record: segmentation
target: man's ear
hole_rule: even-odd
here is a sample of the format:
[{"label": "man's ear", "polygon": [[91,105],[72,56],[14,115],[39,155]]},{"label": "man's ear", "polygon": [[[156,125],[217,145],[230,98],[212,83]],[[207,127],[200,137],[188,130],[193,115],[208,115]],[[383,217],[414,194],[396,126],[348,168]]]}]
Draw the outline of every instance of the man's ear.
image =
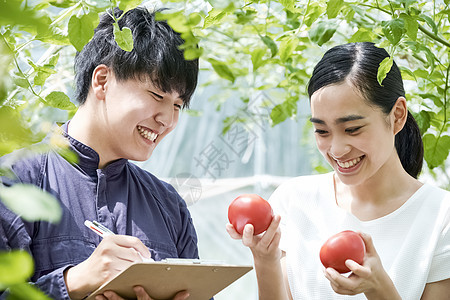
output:
[{"label": "man's ear", "polygon": [[408,112],[406,100],[404,97],[399,97],[393,107],[391,111],[392,116],[393,120],[393,124],[394,134],[396,134],[402,130],[406,122],[408,114]]},{"label": "man's ear", "polygon": [[111,80],[111,74],[110,70],[106,65],[102,64],[96,67],[93,72],[92,77],[91,85],[93,90],[93,93],[98,100],[103,100],[105,99],[107,84],[108,80]]}]

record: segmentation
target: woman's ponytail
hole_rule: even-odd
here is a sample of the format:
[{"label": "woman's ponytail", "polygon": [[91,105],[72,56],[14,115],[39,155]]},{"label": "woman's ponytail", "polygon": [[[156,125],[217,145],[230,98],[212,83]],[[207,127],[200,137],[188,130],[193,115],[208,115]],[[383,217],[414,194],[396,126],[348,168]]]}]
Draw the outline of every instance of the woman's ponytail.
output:
[{"label": "woman's ponytail", "polygon": [[421,171],[423,163],[424,151],[422,139],[421,135],[420,130],[416,121],[410,112],[408,110],[408,114],[406,122],[402,130],[396,135],[395,140],[395,147],[403,167],[412,177],[417,178]]}]

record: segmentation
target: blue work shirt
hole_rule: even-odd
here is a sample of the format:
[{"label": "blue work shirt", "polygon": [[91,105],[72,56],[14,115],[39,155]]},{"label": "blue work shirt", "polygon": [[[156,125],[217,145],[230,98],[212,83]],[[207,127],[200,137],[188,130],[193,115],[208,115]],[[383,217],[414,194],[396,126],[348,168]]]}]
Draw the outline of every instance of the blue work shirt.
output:
[{"label": "blue work shirt", "polygon": [[[27,222],[7,209],[0,201],[0,250],[25,249],[31,253],[35,262],[35,272],[32,279],[41,290],[54,299],[69,299],[64,279],[63,273],[68,267],[76,265],[88,258],[102,239],[84,225],[84,220],[96,220],[117,234],[134,236],[140,239],[149,249],[154,260],[160,260],[166,258],[198,258],[197,238],[190,214],[184,201],[171,185],[158,179],[153,175],[125,159],[116,160],[103,169],[99,169],[99,156],[94,150],[69,136],[66,123],[62,127],[63,135],[68,139],[71,148],[79,157],[78,164],[72,164],[54,151],[37,154],[15,161],[10,167],[17,178],[13,179],[2,177],[3,184],[8,186],[18,182],[33,184],[52,194],[59,200],[62,210],[62,219],[57,225],[43,221]],[[12,154],[0,157],[0,164],[4,164]]]}]

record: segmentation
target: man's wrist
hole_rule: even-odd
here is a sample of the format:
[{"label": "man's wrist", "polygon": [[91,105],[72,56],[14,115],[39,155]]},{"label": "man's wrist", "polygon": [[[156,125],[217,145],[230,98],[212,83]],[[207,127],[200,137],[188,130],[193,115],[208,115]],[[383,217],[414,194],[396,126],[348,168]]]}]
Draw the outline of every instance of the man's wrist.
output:
[{"label": "man's wrist", "polygon": [[70,299],[76,300],[77,299],[82,299],[88,295],[89,291],[85,291],[87,290],[79,283],[83,282],[77,278],[77,275],[76,270],[77,266],[73,267],[70,267],[65,270],[63,274],[64,275],[64,279],[66,286]]}]

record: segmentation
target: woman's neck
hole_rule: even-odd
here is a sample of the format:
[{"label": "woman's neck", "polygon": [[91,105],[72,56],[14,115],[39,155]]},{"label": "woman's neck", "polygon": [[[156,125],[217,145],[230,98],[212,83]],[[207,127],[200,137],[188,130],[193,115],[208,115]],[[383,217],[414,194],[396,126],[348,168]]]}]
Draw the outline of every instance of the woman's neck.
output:
[{"label": "woman's neck", "polygon": [[396,155],[392,160],[388,162],[374,175],[358,185],[347,185],[341,182],[338,176],[334,175],[335,193],[337,205],[351,213],[359,219],[363,221],[372,220],[386,215],[394,211],[403,205],[423,184],[408,174],[403,168],[399,159]]}]

